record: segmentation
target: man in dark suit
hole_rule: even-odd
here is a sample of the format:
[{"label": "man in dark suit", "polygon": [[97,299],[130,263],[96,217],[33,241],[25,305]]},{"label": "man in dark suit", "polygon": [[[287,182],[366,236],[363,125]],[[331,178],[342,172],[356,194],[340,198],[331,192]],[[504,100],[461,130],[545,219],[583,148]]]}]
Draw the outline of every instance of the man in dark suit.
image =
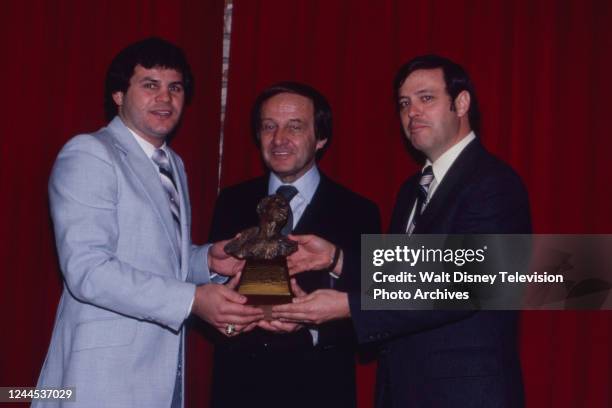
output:
[{"label": "man in dark suit", "polygon": [[[309,86],[292,82],[283,82],[264,90],[256,100],[252,113],[252,131],[269,174],[222,190],[216,202],[210,238],[229,238],[244,229],[258,224],[256,209],[258,202],[266,196],[282,190],[291,191],[292,227],[294,234],[316,234],[335,244],[326,268],[300,275],[300,286],[309,292],[322,288],[333,288],[344,292],[358,289],[360,234],[380,232],[379,212],[375,204],[334,182],[317,169],[316,159],[330,142],[332,131],[332,119],[330,106],[321,94]],[[220,340],[215,349],[212,407],[333,407],[356,407],[354,331],[349,320],[307,326],[277,321],[268,322],[263,320],[258,329],[239,337]],[[350,271],[344,273],[335,265],[345,265]]]},{"label": "man in dark suit", "polygon": [[[511,168],[487,152],[477,138],[479,113],[473,86],[464,69],[446,58],[430,55],[415,58],[400,68],[395,80],[394,89],[402,128],[411,145],[425,156],[424,169],[404,183],[399,192],[390,227],[390,233],[429,234],[530,233],[531,227],[527,194],[519,177]],[[381,342],[377,381],[376,407],[520,407],[524,405],[520,364],[517,349],[517,330],[518,316],[517,312],[469,311],[361,311],[360,293],[341,294],[330,290],[321,290],[300,298],[293,305],[276,306],[274,315],[280,319],[319,323],[336,318],[351,316],[359,342]],[[314,237],[304,237],[300,249],[291,259],[310,257],[310,264],[322,264],[334,246]],[[299,262],[292,262],[291,274],[300,272]]]}]

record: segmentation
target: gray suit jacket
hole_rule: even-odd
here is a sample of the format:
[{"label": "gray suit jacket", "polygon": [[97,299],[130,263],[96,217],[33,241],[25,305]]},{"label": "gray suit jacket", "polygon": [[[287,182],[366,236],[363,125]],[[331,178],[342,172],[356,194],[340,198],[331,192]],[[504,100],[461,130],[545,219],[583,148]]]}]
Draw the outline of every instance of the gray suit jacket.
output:
[{"label": "gray suit jacket", "polygon": [[[190,240],[191,218],[186,176],[182,161],[173,151],[170,155],[181,201],[180,206],[182,239],[178,242],[167,196],[154,166],[120,119],[116,117],[108,126],[92,134],[77,135],[66,144],[56,160],[49,183],[50,206],[60,264],[64,279],[64,288],[58,308],[50,347],[39,378],[38,387],[76,387],[77,403],[65,403],[71,407],[169,407],[174,390],[183,322],[188,315],[196,285],[208,282],[209,276],[206,260],[207,246],[192,246]],[[59,402],[43,406],[61,406]]]}]

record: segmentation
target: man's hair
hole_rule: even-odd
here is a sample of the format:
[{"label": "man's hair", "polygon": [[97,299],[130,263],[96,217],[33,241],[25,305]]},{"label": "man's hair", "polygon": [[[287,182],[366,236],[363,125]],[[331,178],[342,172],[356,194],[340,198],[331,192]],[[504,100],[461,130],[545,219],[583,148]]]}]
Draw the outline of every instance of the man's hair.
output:
[{"label": "man's hair", "polygon": [[193,92],[193,78],[190,67],[181,48],[165,40],[155,37],[150,37],[127,46],[114,57],[107,71],[105,82],[104,105],[106,117],[109,121],[117,114],[118,109],[112,97],[114,93],[120,91],[124,93],[128,90],[130,80],[134,73],[134,69],[138,64],[147,69],[156,68],[174,69],[182,74],[186,103],[190,102]]},{"label": "man's hair", "polygon": [[332,134],[332,114],[330,105],[324,96],[311,86],[296,82],[284,81],[272,85],[261,92],[255,101],[251,113],[251,129],[256,145],[260,147],[261,112],[264,102],[276,95],[283,93],[287,93],[296,94],[307,98],[312,101],[314,110],[314,133],[317,140],[327,140],[325,147],[319,150],[317,157],[320,157],[322,151],[326,149],[331,140]]},{"label": "man's hair", "polygon": [[451,102],[450,108],[453,112],[456,108],[454,102],[459,93],[465,90],[470,94],[470,106],[468,112],[468,117],[471,129],[478,135],[480,131],[480,113],[474,86],[465,69],[447,58],[446,58],[434,54],[415,57],[399,68],[394,80],[394,96],[396,105],[399,98],[399,90],[408,76],[413,72],[417,70],[425,70],[441,68],[444,76],[446,92],[450,96]]}]

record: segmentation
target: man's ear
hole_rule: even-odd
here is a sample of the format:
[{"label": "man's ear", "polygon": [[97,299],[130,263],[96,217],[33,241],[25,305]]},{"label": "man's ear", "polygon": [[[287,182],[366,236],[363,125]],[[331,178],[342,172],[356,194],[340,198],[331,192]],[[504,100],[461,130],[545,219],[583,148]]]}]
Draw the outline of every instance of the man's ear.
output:
[{"label": "man's ear", "polygon": [[457,96],[454,101],[455,107],[456,112],[459,117],[465,116],[469,110],[471,100],[469,92],[463,89]]},{"label": "man's ear", "polygon": [[117,92],[112,93],[112,97],[115,103],[118,107],[122,106],[123,104],[124,93],[120,91],[115,91]]},{"label": "man's ear", "polygon": [[326,138],[327,139],[317,140],[316,145],[316,149],[317,151],[323,148],[326,144],[328,139]]}]

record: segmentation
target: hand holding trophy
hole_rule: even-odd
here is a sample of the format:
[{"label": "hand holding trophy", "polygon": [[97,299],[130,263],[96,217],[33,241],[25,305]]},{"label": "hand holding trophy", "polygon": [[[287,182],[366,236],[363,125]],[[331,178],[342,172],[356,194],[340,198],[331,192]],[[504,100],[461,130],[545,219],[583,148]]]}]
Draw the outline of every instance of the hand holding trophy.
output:
[{"label": "hand holding trophy", "polygon": [[242,278],[237,291],[248,298],[247,304],[260,306],[264,310],[266,319],[271,320],[271,309],[273,305],[291,302],[292,294],[288,276],[287,256],[297,251],[297,243],[282,235],[281,231],[287,222],[291,209],[288,202],[282,195],[276,194],[262,198],[257,207],[257,213],[259,217],[259,225],[242,231],[237,237],[229,242],[224,248],[225,252],[239,259],[246,259],[246,263],[242,272]]}]

